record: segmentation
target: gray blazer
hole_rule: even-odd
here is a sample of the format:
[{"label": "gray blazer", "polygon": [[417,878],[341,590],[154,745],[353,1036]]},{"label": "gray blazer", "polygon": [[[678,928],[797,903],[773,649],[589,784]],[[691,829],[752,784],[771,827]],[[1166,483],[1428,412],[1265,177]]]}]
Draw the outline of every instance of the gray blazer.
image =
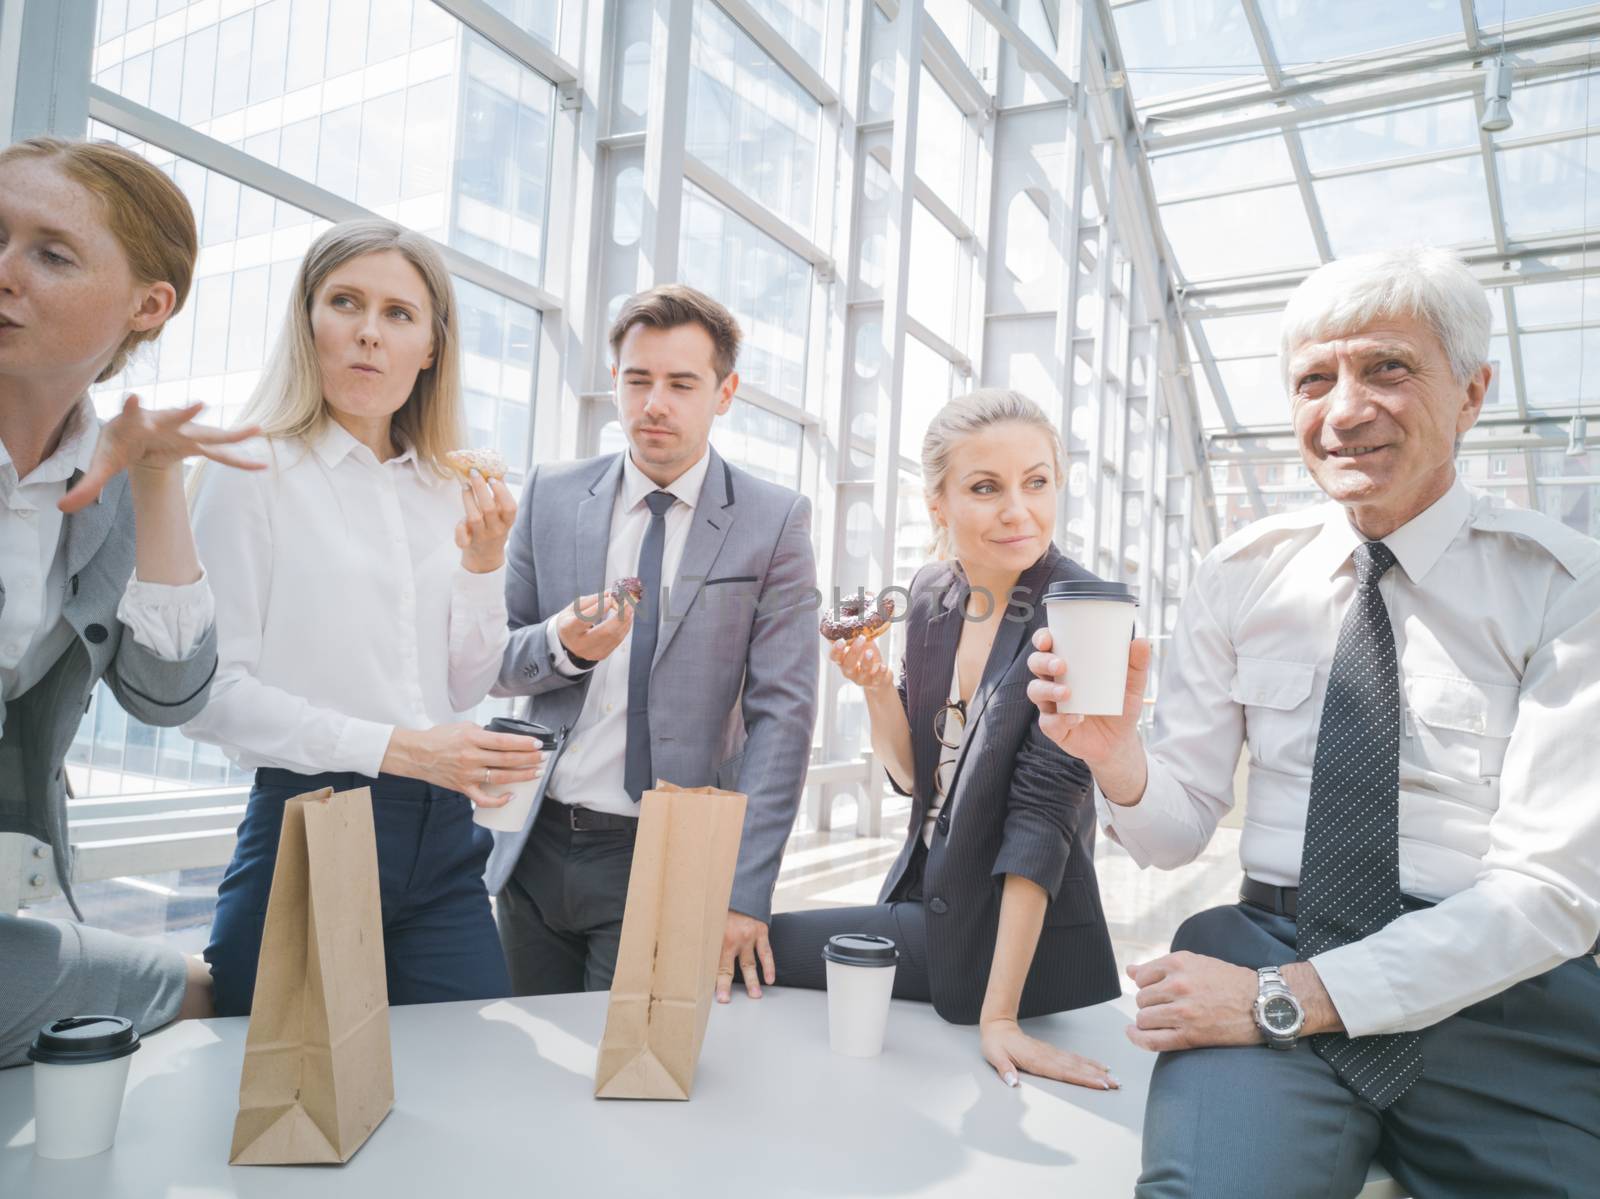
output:
[{"label": "gray blazer", "polygon": [[[115,475],[95,503],[63,520],[67,580],[62,612],[77,637],[40,681],[4,708],[4,727],[0,739],[0,832],[23,833],[53,846],[58,883],[76,914],[82,918],[71,890],[71,863],[66,814],[67,788],[63,763],[98,680],[104,676],[117,701],[134,718],[154,726],[177,726],[204,707],[217,662],[215,628],[209,630],[186,660],[165,662],[126,634],[115,613],[135,565],[134,512],[126,473]],[[4,584],[0,580],[0,609],[5,603]]]},{"label": "gray blazer", "polygon": [[[749,799],[731,902],[733,909],[767,922],[784,846],[792,828],[808,765],[817,703],[818,668],[816,571],[809,533],[810,502],[795,492],[736,469],[714,451],[662,620],[651,680],[651,735],[654,775],[680,786],[718,786],[743,792]],[[614,501],[624,470],[620,453],[579,462],[541,465],[529,477],[508,549],[508,607],[511,635],[495,694],[528,696],[527,717],[554,728],[575,723],[592,674],[573,680],[557,670],[548,649],[544,623],[580,596],[602,592],[610,583],[604,576]],[[534,816],[520,834],[498,833],[485,877],[491,895],[500,892],[520,855]]]}]

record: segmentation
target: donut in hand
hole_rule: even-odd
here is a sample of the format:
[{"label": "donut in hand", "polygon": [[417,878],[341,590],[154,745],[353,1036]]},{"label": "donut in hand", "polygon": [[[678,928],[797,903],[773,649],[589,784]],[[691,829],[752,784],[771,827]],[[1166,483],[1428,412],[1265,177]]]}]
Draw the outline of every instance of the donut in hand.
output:
[{"label": "donut in hand", "polygon": [[449,450],[444,456],[447,465],[465,480],[470,480],[471,471],[475,470],[485,479],[504,479],[508,470],[508,465],[500,454],[490,449],[469,449]]},{"label": "donut in hand", "polygon": [[893,600],[887,598],[876,600],[871,596],[859,593],[842,600],[834,612],[824,614],[820,624],[821,635],[829,641],[849,641],[860,635],[875,639],[889,628],[895,609]]},{"label": "donut in hand", "polygon": [[642,580],[636,577],[629,576],[617,579],[608,590],[610,594],[620,608],[630,604],[636,608],[642,601],[645,592]]}]

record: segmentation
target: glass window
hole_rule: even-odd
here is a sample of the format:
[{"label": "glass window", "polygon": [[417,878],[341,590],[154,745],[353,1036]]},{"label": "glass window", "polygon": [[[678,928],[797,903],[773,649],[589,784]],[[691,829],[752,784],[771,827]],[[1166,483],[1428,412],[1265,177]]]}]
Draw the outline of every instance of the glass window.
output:
[{"label": "glass window", "polygon": [[547,47],[555,49],[561,5],[558,0],[487,0],[488,5],[506,17]]},{"label": "glass window", "polygon": [[1172,94],[1263,76],[1263,70],[1240,0],[1145,0],[1112,9],[1133,96],[1140,103]]},{"label": "glass window", "polygon": [[905,340],[900,447],[900,454],[920,464],[922,442],[932,418],[952,397],[954,371],[950,362],[915,337],[907,336]]},{"label": "glass window", "polygon": [[1324,61],[1444,37],[1461,38],[1463,31],[1459,0],[1411,0],[1400,6],[1384,0],[1344,0],[1335,8],[1293,0],[1261,0],[1260,6],[1280,64],[1290,73],[1300,66],[1313,66]]},{"label": "glass window", "polygon": [[813,220],[819,105],[781,67],[710,0],[698,0],[694,15],[686,149],[693,155],[786,221],[809,234]]},{"label": "glass window", "polygon": [[1300,134],[1310,171],[1319,172],[1364,165],[1376,165],[1388,160],[1453,149],[1476,149],[1479,145],[1478,117],[1472,99],[1458,99],[1443,103],[1388,111],[1347,120],[1304,126]]},{"label": "glass window", "polygon": [[1231,195],[1164,205],[1160,209],[1162,225],[1184,276],[1189,280],[1231,277],[1318,264],[1318,254],[1298,188],[1286,186],[1252,192],[1248,204]]},{"label": "glass window", "polygon": [[796,422],[766,411],[742,399],[736,399],[729,411],[713,423],[710,441],[725,458],[761,478],[792,488],[799,489],[803,428]]},{"label": "glass window", "polygon": [[1460,245],[1494,241],[1481,155],[1474,156],[1321,180],[1314,184],[1333,255],[1342,257],[1422,240],[1432,245]]},{"label": "glass window", "polygon": [[[157,47],[152,59],[122,72],[119,93],[305,179],[528,280],[541,279],[553,86],[429,3],[386,3],[379,17],[367,0],[272,0],[268,3],[200,27],[194,7],[186,35]],[[556,5],[502,0],[502,9],[546,10],[551,23]]]},{"label": "glass window", "polygon": [[1590,322],[1600,321],[1600,276],[1584,280],[1563,280],[1547,283],[1529,283],[1516,286],[1513,292],[1519,326],[1523,328],[1540,325],[1577,323],[1581,318]]},{"label": "glass window", "polygon": [[[828,0],[748,0],[750,7],[762,16],[785,41],[790,44],[803,59],[815,66],[822,63],[824,46],[823,31],[828,15]],[[826,77],[829,71],[821,70]]]},{"label": "glass window", "polygon": [[1158,200],[1163,202],[1184,194],[1226,190],[1238,191],[1258,186],[1294,181],[1294,170],[1283,137],[1277,133],[1264,137],[1243,139],[1219,145],[1151,158],[1150,169]]},{"label": "glass window", "polygon": [[497,448],[511,467],[513,482],[524,476],[529,462],[530,424],[539,324],[538,312],[458,277],[453,281],[461,313],[461,365],[469,440],[473,446]]},{"label": "glass window", "polygon": [[917,176],[955,213],[965,216],[963,185],[967,123],[962,111],[924,67],[921,72],[915,165]]},{"label": "glass window", "polygon": [[1243,426],[1269,425],[1282,427],[1290,422],[1289,403],[1276,356],[1268,358],[1253,358],[1219,361],[1216,366],[1236,421]]},{"label": "glass window", "polygon": [[[1508,235],[1512,240],[1592,230],[1600,219],[1600,136],[1498,151],[1496,157],[1503,186],[1505,219]],[[1587,195],[1589,208],[1584,212],[1584,200]]]},{"label": "glass window", "polygon": [[1265,313],[1207,319],[1200,322],[1210,351],[1217,358],[1238,357],[1278,352],[1281,312]]},{"label": "glass window", "polygon": [[811,270],[808,263],[691,184],[684,185],[680,262],[683,281],[721,300],[739,318],[744,338],[738,365],[741,380],[789,403],[802,404],[809,319]]},{"label": "glass window", "polygon": [[920,203],[914,203],[911,230],[911,256],[908,285],[907,310],[910,316],[947,341],[955,342],[956,302],[961,250],[959,240]]},{"label": "glass window", "polygon": [[1600,397],[1600,327],[1591,326],[1583,330],[1574,329],[1523,334],[1520,340],[1527,404],[1531,411],[1571,408],[1580,397],[1580,374],[1582,401],[1590,406]]},{"label": "glass window", "polygon": [[1519,82],[1513,92],[1511,102],[1513,127],[1497,137],[1517,139],[1561,132],[1580,132],[1600,125],[1600,85],[1585,72],[1565,78],[1546,82]]}]

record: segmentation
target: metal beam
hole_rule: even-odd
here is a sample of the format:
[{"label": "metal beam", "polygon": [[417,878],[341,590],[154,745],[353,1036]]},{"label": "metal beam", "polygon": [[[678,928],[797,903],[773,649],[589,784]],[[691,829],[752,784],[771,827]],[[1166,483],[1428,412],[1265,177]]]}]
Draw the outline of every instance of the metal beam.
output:
[{"label": "metal beam", "polygon": [[[88,112],[86,87],[91,79],[98,5],[86,3],[69,4],[32,2],[20,4],[20,11],[0,17],[0,33],[16,36],[13,44],[3,47],[6,60],[0,60],[0,82],[11,79],[7,100],[11,136],[17,139],[43,135],[80,139],[87,133]],[[7,10],[16,6],[18,0],[6,0]]]},{"label": "metal beam", "polygon": [[821,105],[836,105],[839,101],[838,94],[814,66],[805,60],[788,40],[779,35],[769,22],[746,0],[716,0],[717,4],[748,36]]},{"label": "metal beam", "polygon": [[536,38],[484,0],[431,0],[435,4],[510,56],[556,84],[571,84],[577,82],[578,74],[574,66],[553,52]]},{"label": "metal beam", "polygon": [[[1028,36],[997,0],[970,0],[973,7],[1013,49],[1024,67],[1044,79],[1064,98],[1076,105],[1078,101],[1077,88],[1069,74]],[[1058,35],[1058,43],[1073,40]],[[1063,20],[1062,30],[1067,26]]]},{"label": "metal beam", "polygon": [[687,113],[694,0],[653,0],[643,180],[644,195],[638,285],[641,290],[678,280],[687,133]]},{"label": "metal beam", "polygon": [[[1395,54],[1366,54],[1339,65],[1324,67],[1320,73],[1286,74],[1277,86],[1248,85],[1221,96],[1150,105],[1140,114],[1149,121],[1186,121],[1229,113],[1261,105],[1280,104],[1295,96],[1313,96],[1326,91],[1364,83],[1392,81],[1402,76],[1458,68],[1483,58],[1483,48],[1463,45],[1453,49],[1428,48]],[[1583,40],[1600,33],[1600,20],[1589,19],[1562,22],[1558,28],[1543,28],[1507,38],[1503,49],[1513,55]]]},{"label": "metal beam", "polygon": [[833,259],[826,250],[802,234],[786,221],[776,216],[765,206],[694,156],[684,152],[684,177],[769,237],[778,242],[816,268],[831,276],[835,268]]},{"label": "metal beam", "polygon": [[[334,222],[377,216],[361,205],[91,83],[88,89],[88,111],[90,117],[293,205],[317,217]],[[562,302],[549,292],[438,241],[433,242],[452,273],[541,312],[559,311]]]}]

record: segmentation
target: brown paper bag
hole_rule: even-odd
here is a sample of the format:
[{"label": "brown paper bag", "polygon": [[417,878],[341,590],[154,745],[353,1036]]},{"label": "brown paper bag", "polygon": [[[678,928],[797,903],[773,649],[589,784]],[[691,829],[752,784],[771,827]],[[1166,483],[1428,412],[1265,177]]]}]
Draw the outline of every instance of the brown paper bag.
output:
[{"label": "brown paper bag", "polygon": [[366,788],[335,794],[327,788],[287,801],[268,906],[240,1085],[240,1105],[229,1158],[231,1164],[248,1165],[345,1162],[364,1142],[394,1105],[381,909],[371,796]]},{"label": "brown paper bag", "polygon": [[667,783],[643,795],[620,944],[604,1035],[599,1049],[595,1095],[603,1098],[688,1099],[710,1011],[746,806],[746,796],[713,788],[680,789]]}]

